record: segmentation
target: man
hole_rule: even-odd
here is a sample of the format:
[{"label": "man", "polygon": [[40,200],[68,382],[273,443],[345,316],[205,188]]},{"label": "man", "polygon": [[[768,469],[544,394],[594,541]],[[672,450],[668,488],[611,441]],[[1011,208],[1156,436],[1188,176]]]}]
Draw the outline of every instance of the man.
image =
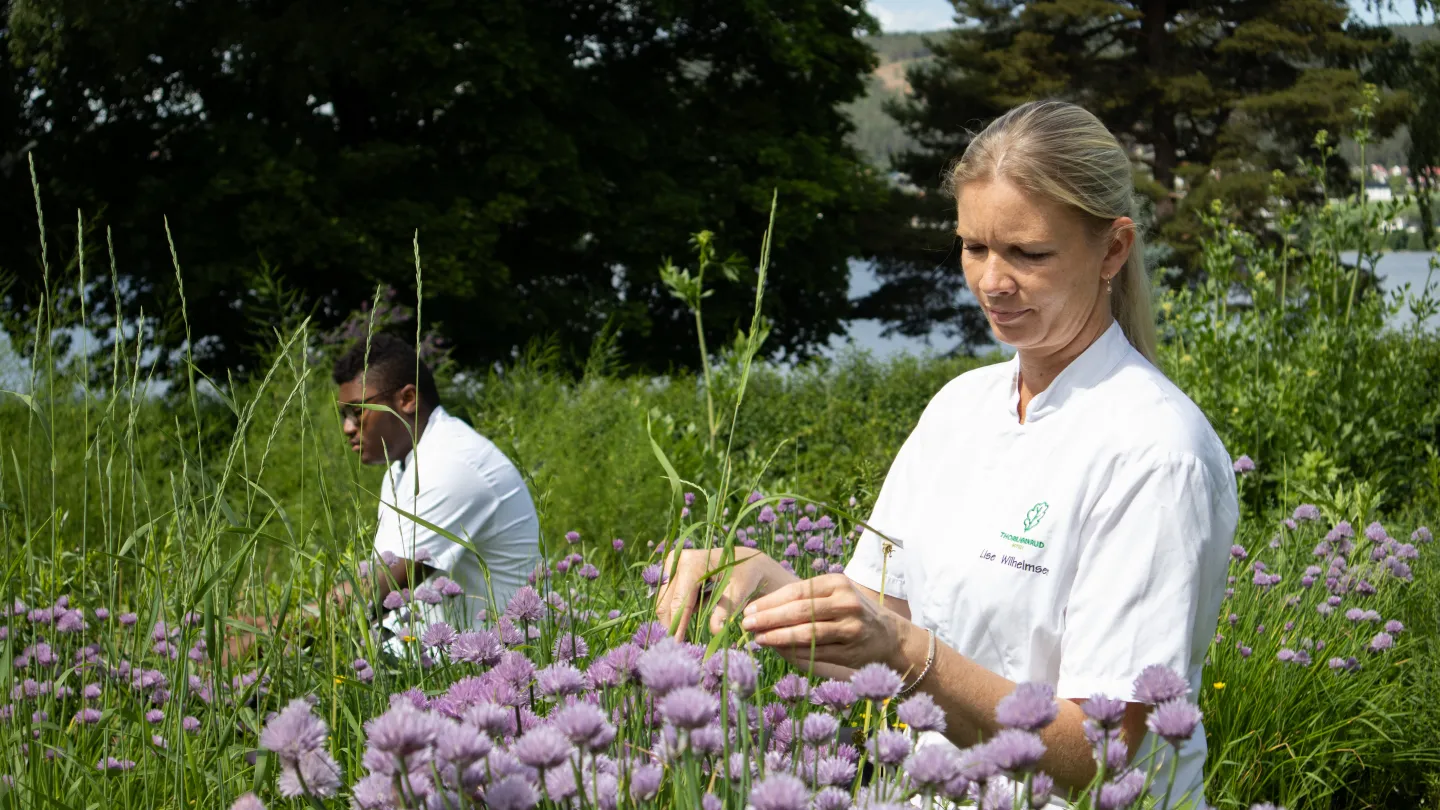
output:
[{"label": "man", "polygon": [[[399,635],[415,635],[427,625],[441,619],[460,629],[471,625],[480,608],[503,609],[510,596],[524,584],[539,559],[537,514],[524,480],[512,462],[487,439],[443,408],[432,374],[407,341],[379,333],[367,345],[362,340],[338,358],[333,368],[344,433],[364,464],[388,465],[381,489],[375,550],[387,564],[376,564],[371,576],[382,611],[411,597],[402,608],[390,610],[384,625]],[[405,516],[406,512],[464,541],[464,545]],[[442,574],[463,589],[463,597],[442,598],[455,589],[438,578]]]}]

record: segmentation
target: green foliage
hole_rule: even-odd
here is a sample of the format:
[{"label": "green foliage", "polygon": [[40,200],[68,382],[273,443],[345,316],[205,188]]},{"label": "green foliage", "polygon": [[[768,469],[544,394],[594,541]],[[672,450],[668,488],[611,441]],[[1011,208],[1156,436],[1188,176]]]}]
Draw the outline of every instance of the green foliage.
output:
[{"label": "green foliage", "polygon": [[[1440,387],[1440,342],[1424,323],[1437,311],[1436,289],[1380,291],[1374,282],[1385,226],[1407,202],[1404,198],[1382,205],[1295,207],[1277,200],[1271,238],[1258,238],[1237,227],[1218,201],[1202,219],[1211,230],[1200,255],[1207,281],[1195,287],[1164,293],[1159,306],[1164,341],[1161,360],[1169,375],[1202,407],[1234,455],[1250,454],[1262,470],[1249,492],[1254,507],[1351,479],[1384,487],[1399,504],[1436,497],[1422,476],[1416,476],[1440,438],[1440,403],[1429,393]],[[1389,326],[1401,314],[1409,317],[1403,328]],[[1352,263],[1341,260],[1346,250],[1359,250]]]},{"label": "green foliage", "polygon": [[[606,328],[626,363],[656,371],[695,363],[687,343],[667,336],[687,315],[650,270],[657,255],[682,253],[690,234],[709,224],[724,244],[758,246],[775,189],[783,201],[774,249],[777,269],[767,303],[772,353],[805,355],[840,331],[858,222],[881,201],[879,185],[844,141],[849,126],[836,107],[862,94],[874,55],[856,36],[874,26],[860,5],[828,0],[569,3],[564,0],[350,4],[332,2],[167,4],[130,0],[34,0],[9,4],[0,44],[0,171],[8,232],[0,244],[0,269],[18,276],[12,306],[32,308],[41,294],[23,167],[10,154],[32,140],[51,211],[84,210],[113,231],[125,307],[167,316],[153,322],[157,341],[171,349],[183,342],[173,269],[157,253],[165,215],[175,230],[202,367],[210,373],[262,367],[247,341],[249,324],[262,308],[253,279],[266,263],[280,269],[314,310],[316,331],[333,328],[380,283],[414,294],[410,244],[417,228],[426,259],[426,326],[438,324],[465,366],[507,361],[530,340],[555,338],[575,358]],[[711,341],[725,340],[750,311],[750,291],[745,284],[724,284],[708,304]],[[52,252],[81,238],[69,226],[52,225]],[[95,253],[104,231],[90,233]]]},{"label": "green foliage", "polygon": [[[1120,2],[955,0],[957,11],[974,23],[934,37],[932,57],[908,71],[915,95],[890,109],[918,146],[892,162],[931,194],[910,229],[911,241],[928,247],[930,255],[895,257],[876,268],[885,285],[860,306],[863,312],[914,328],[965,318],[951,307],[959,267],[936,267],[952,212],[938,189],[946,164],[962,153],[972,134],[1016,104],[1042,98],[1064,98],[1089,108],[1136,156],[1137,189],[1151,199],[1145,225],[1161,232],[1174,262],[1191,270],[1199,242],[1197,213],[1219,198],[1246,216],[1246,228],[1257,233],[1263,225],[1259,210],[1271,192],[1271,169],[1292,170],[1297,159],[1317,156],[1312,140],[1315,129],[1348,130],[1363,99],[1363,87],[1372,60],[1391,46],[1390,32],[1347,21],[1350,9],[1340,0],[1215,2],[1177,5],[1143,0]],[[1382,136],[1401,123],[1409,107],[1406,94],[1386,90],[1373,108],[1377,133]],[[1285,192],[1292,199],[1315,193],[1312,184],[1297,184]],[[1344,167],[1332,160],[1333,182],[1348,177]]]},{"label": "green foliage", "polygon": [[[1233,591],[1222,607],[1219,635],[1212,646],[1200,699],[1210,746],[1207,763],[1206,799],[1217,808],[1247,807],[1260,795],[1286,807],[1418,806],[1425,795],[1424,781],[1401,776],[1440,768],[1440,746],[1424,731],[1435,714],[1414,691],[1433,679],[1434,603],[1434,557],[1421,556],[1411,584],[1379,571],[1373,596],[1350,594],[1326,615],[1317,610],[1330,596],[1323,573],[1303,586],[1306,566],[1327,561],[1311,552],[1332,524],[1348,519],[1359,530],[1378,514],[1368,510],[1352,511],[1323,502],[1324,522],[1301,522],[1296,530],[1279,525],[1280,514],[1270,513],[1271,520],[1246,522],[1235,541],[1249,551],[1249,559],[1232,561]],[[1396,647],[1379,655],[1368,646],[1387,621],[1399,621],[1405,628],[1393,634]],[[1353,572],[1381,568],[1368,557],[1374,544],[1360,535],[1350,556]],[[1251,582],[1257,561],[1282,578],[1277,586],[1256,586]],[[1350,609],[1373,610],[1382,620],[1350,620],[1343,615]],[[1404,542],[1413,527],[1390,526],[1391,535]],[[1355,659],[1356,668],[1336,670],[1329,661]],[[1313,659],[1308,665],[1284,660],[1298,652]]]}]

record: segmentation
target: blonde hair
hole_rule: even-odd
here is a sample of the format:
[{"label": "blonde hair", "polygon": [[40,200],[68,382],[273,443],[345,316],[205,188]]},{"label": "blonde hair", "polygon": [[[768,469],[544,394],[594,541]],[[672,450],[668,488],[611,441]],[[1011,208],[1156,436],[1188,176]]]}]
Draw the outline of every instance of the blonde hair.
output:
[{"label": "blonde hair", "polygon": [[[1119,217],[1137,218],[1131,160],[1122,146],[1097,117],[1078,105],[1060,101],[1036,101],[1013,108],[972,139],[965,152],[949,172],[947,185],[953,193],[971,181],[1001,177],[1028,191],[1040,194],[1090,217],[1097,229],[1108,233],[1108,225]],[[1123,269],[1111,280],[1110,309],[1133,347],[1156,365],[1157,334],[1151,299],[1151,288],[1145,267],[1142,234],[1134,227],[1135,240]]]}]

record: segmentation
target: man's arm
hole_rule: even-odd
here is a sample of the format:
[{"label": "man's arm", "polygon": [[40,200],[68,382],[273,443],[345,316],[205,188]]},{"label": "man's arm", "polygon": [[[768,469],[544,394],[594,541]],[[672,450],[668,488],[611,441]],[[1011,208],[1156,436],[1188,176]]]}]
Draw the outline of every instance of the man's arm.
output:
[{"label": "man's arm", "polygon": [[342,612],[354,601],[362,601],[372,596],[378,609],[382,611],[384,599],[392,592],[411,588],[430,576],[434,570],[425,564],[398,557],[388,566],[378,564],[374,565],[369,579],[374,585],[369,589],[371,593],[358,593],[354,581],[343,582],[335,586],[329,594],[329,601]]}]

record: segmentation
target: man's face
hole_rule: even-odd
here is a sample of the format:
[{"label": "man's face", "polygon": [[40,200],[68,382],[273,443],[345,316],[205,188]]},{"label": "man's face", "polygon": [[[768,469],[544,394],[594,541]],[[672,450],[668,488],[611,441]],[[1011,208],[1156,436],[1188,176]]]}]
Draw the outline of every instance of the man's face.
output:
[{"label": "man's face", "polygon": [[[339,385],[337,400],[341,407],[342,429],[353,451],[358,453],[363,464],[387,464],[403,458],[410,451],[412,444],[409,425],[413,424],[415,411],[418,403],[414,384],[408,384],[397,388],[380,379],[367,379],[362,389],[361,377]],[[403,417],[405,422],[388,412],[355,407],[363,403],[388,407]]]}]

